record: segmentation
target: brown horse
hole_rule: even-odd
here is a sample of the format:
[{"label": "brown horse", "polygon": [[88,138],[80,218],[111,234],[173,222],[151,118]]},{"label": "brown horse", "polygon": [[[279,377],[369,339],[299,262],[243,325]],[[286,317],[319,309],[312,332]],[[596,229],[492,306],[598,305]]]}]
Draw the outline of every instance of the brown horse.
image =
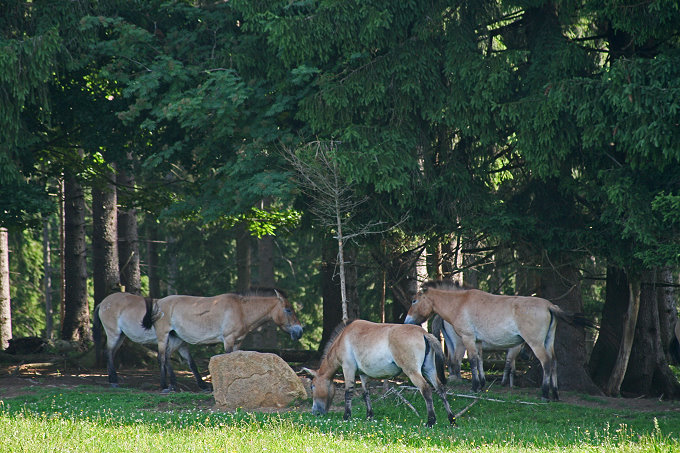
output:
[{"label": "brown horse", "polygon": [[167,387],[166,370],[169,365],[169,358],[172,353],[172,337],[176,336],[183,341],[192,344],[208,344],[223,343],[226,354],[236,350],[247,334],[267,321],[272,320],[295,340],[300,338],[303,330],[290,303],[281,290],[273,289],[259,289],[243,294],[229,293],[211,297],[200,297],[181,295],[168,296],[159,300],[154,304],[148,302],[142,324],[146,330],[155,327],[158,345],[161,381],[161,387],[165,393],[174,390],[177,384],[170,374],[171,385]]},{"label": "brown horse", "polygon": [[374,417],[367,386],[368,378],[389,378],[404,372],[420,391],[426,402],[428,418],[427,425],[431,426],[436,422],[436,418],[433,405],[431,384],[442,399],[451,425],[455,420],[445,395],[443,366],[441,347],[435,338],[420,327],[397,324],[378,324],[362,320],[357,320],[345,325],[341,325],[332,336],[325,349],[320,367],[317,371],[306,369],[313,377],[312,384],[313,402],[312,413],[317,414],[326,414],[332,401],[334,393],[333,377],[338,368],[342,367],[345,384],[345,420],[351,418],[351,404],[357,372],[359,374],[363,391],[363,397],[367,407],[367,417]]},{"label": "brown horse", "polygon": [[[118,387],[118,379],[114,364],[114,357],[126,337],[134,342],[144,344],[157,344],[157,338],[154,329],[147,330],[142,327],[140,321],[146,313],[145,298],[141,296],[128,293],[113,293],[105,298],[94,310],[94,336],[101,338],[101,328],[103,327],[107,337],[106,350],[107,356],[108,378],[111,387]],[[170,350],[179,352],[182,357],[188,364],[200,388],[204,390],[209,390],[210,386],[202,380],[201,376],[186,344],[175,336],[170,339]],[[170,367],[167,371],[174,377],[174,372]]]},{"label": "brown horse", "polygon": [[554,400],[559,400],[554,344],[557,317],[570,323],[593,326],[582,315],[566,312],[545,299],[533,297],[493,295],[476,289],[466,289],[452,283],[439,281],[426,283],[413,301],[404,323],[418,324],[423,322],[435,312],[453,326],[466,348],[472,371],[472,391],[480,391],[485,383],[479,373],[479,365],[478,342],[484,342],[506,348],[512,348],[526,341],[543,366],[542,395],[545,400],[550,400],[550,391]]},{"label": "brown horse", "polygon": [[[453,376],[461,380],[461,365],[463,357],[465,353],[465,347],[461,338],[455,331],[452,325],[444,320],[437,314],[432,321],[432,332],[437,339],[441,335],[443,335],[447,350],[447,356],[450,373],[449,377]],[[514,379],[516,368],[515,362],[525,343],[507,349],[506,359],[501,385],[508,384],[511,389],[514,385]],[[478,365],[478,371],[481,381],[485,382],[482,351],[503,351],[507,348],[499,347],[482,341],[477,343],[478,354],[479,358]]]}]

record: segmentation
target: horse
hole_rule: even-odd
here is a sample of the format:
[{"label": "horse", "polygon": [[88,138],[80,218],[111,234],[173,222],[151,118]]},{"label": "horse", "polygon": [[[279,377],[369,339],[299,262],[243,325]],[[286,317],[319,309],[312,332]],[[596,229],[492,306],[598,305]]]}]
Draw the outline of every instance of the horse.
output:
[{"label": "horse", "polygon": [[363,398],[367,407],[367,418],[374,417],[367,386],[368,377],[381,379],[392,377],[403,372],[419,390],[425,400],[427,409],[427,426],[432,427],[436,421],[432,397],[432,386],[443,401],[450,423],[454,425],[455,419],[447,400],[444,386],[445,380],[441,347],[435,338],[419,326],[412,326],[400,324],[378,324],[363,320],[355,320],[347,324],[341,324],[336,330],[327,344],[318,370],[303,369],[312,375],[313,414],[320,415],[327,413],[333,398],[335,389],[332,379],[338,368],[342,367],[345,384],[345,410],[343,418],[347,421],[351,416],[351,405],[354,389],[356,373],[359,373],[363,392]]},{"label": "horse", "polygon": [[147,301],[142,326],[147,330],[155,327],[159,356],[161,389],[165,393],[175,390],[176,383],[172,374],[170,376],[170,386],[167,385],[166,372],[172,350],[174,336],[189,344],[210,344],[223,343],[225,354],[237,350],[246,335],[267,321],[272,320],[296,341],[302,336],[303,329],[298,320],[291,304],[282,291],[274,289],[256,289],[243,294],[228,293],[210,297],[202,297],[183,295],[173,295],[160,299],[154,303]]},{"label": "horse", "polygon": [[[447,350],[447,356],[450,373],[449,375],[461,379],[461,363],[465,352],[465,348],[462,339],[455,331],[452,325],[442,319],[439,315],[435,315],[432,321],[432,333],[437,338],[443,335]],[[507,349],[505,365],[501,385],[508,384],[510,388],[514,387],[514,378],[516,370],[515,361],[522,350],[524,343],[518,345]],[[477,341],[477,349],[479,358],[478,365],[478,371],[481,381],[485,381],[482,350],[502,351],[506,349],[483,341]]]},{"label": "horse", "polygon": [[412,302],[404,322],[419,325],[435,313],[451,324],[460,337],[467,351],[472,371],[472,390],[476,392],[482,389],[485,383],[479,372],[480,357],[477,348],[477,343],[481,341],[505,348],[511,348],[526,342],[543,366],[542,395],[543,400],[559,400],[554,346],[556,318],[575,324],[594,327],[592,323],[584,318],[582,314],[568,312],[542,298],[536,297],[496,295],[476,289],[469,289],[450,282],[438,281],[431,281],[425,283]]},{"label": "horse", "polygon": [[[107,337],[106,349],[108,374],[108,380],[111,387],[118,387],[118,378],[114,364],[114,357],[126,337],[134,342],[144,344],[157,344],[155,329],[146,330],[141,326],[140,321],[145,314],[146,310],[145,300],[152,301],[141,296],[128,293],[121,292],[111,294],[104,298],[101,303],[96,306],[94,312],[94,332],[96,341],[100,341],[102,326]],[[177,350],[181,356],[188,364],[200,388],[205,391],[210,390],[210,385],[204,382],[186,344],[176,336],[170,339],[172,351]],[[169,366],[168,371],[174,377],[174,371]]]}]

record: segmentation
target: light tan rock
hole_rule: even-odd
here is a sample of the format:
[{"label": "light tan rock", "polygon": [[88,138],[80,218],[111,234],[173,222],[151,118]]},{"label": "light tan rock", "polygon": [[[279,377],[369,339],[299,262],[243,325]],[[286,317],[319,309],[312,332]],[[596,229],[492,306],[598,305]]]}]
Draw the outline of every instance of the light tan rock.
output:
[{"label": "light tan rock", "polygon": [[307,398],[307,394],[301,380],[284,360],[276,354],[249,351],[236,351],[231,353],[212,356],[209,363],[209,369],[211,376],[216,407],[220,409],[237,409],[280,408],[285,407],[298,400]]}]

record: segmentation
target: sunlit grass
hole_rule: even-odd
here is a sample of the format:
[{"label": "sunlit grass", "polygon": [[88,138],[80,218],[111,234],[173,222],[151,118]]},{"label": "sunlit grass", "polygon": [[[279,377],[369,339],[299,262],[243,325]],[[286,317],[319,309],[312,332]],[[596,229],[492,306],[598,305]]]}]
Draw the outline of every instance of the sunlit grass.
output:
[{"label": "sunlit grass", "polygon": [[[123,452],[308,451],[313,452],[336,451],[366,452],[383,451],[602,451],[680,451],[678,436],[680,413],[672,411],[652,413],[578,407],[564,403],[545,404],[510,394],[496,395],[489,393],[482,395],[504,401],[479,401],[460,419],[457,427],[448,426],[440,402],[435,400],[439,422],[431,429],[424,426],[425,407],[421,395],[407,390],[402,393],[420,413],[419,417],[395,398],[373,395],[375,420],[366,420],[363,402],[358,397],[354,402],[353,420],[344,423],[340,407],[325,417],[311,416],[308,406],[282,413],[215,412],[211,410],[212,396],[189,393],[162,395],[127,390],[80,387],[73,390],[43,390],[34,395],[4,400],[0,408],[0,452],[44,452],[51,451],[96,452]],[[453,395],[448,397],[455,413],[468,405],[471,399]]]}]

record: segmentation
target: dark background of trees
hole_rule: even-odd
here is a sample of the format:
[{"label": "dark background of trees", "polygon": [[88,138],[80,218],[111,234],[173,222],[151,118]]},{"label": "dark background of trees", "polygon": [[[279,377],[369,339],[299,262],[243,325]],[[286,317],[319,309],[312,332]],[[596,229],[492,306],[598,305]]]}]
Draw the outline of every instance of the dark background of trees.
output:
[{"label": "dark background of trees", "polygon": [[[427,278],[455,278],[495,293],[537,295],[597,319],[601,328],[591,356],[585,331],[560,325],[557,344],[562,388],[594,392],[680,396],[680,386],[668,365],[667,350],[677,315],[675,291],[680,253],[680,15],[675,1],[513,1],[447,2],[331,1],[313,2],[101,0],[97,2],[7,1],[0,6],[0,226],[9,228],[11,313],[14,337],[36,335],[90,344],[90,310],[108,294],[123,289],[157,297],[172,293],[210,295],[254,286],[276,285],[288,291],[306,328],[302,348],[320,349],[341,316],[335,231],[313,213],[313,196],[301,189],[283,150],[302,150],[310,141],[334,142],[333,158],[352,197],[361,201],[345,220],[350,231],[361,231],[362,225],[382,225],[381,234],[358,234],[346,243],[347,293],[350,317],[400,322],[418,285]],[[260,332],[256,345],[295,347],[269,326]]]}]

